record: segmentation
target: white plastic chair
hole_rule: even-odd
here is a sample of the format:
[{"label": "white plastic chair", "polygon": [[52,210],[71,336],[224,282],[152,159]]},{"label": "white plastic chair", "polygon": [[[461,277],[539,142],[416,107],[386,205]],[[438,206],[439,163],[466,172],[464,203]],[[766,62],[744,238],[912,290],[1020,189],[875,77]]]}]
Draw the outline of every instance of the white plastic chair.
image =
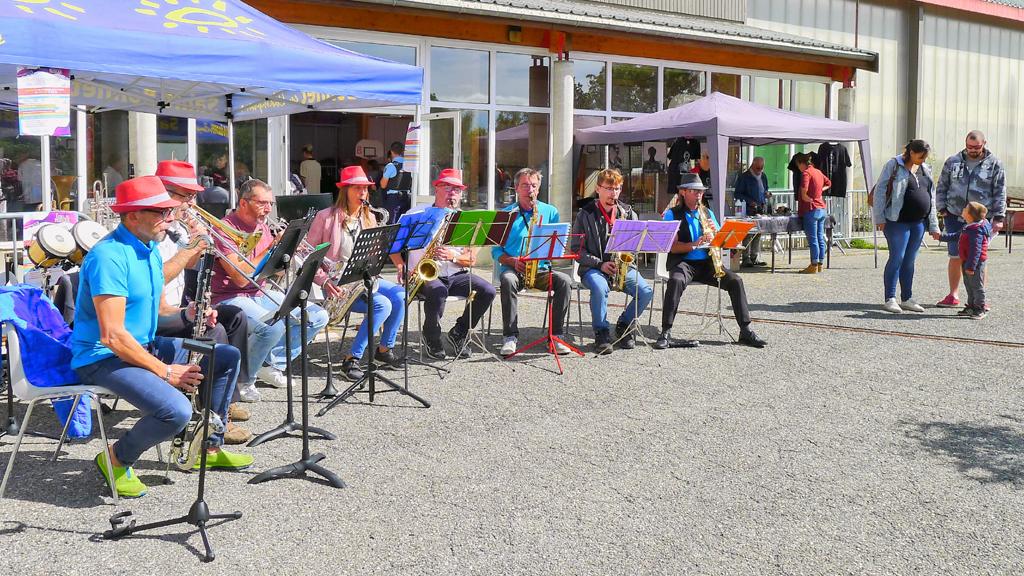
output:
[{"label": "white plastic chair", "polygon": [[[28,405],[22,426],[7,464],[3,479],[0,485],[0,499],[2,499],[18,452],[35,406],[42,401],[72,396],[77,398],[81,396],[88,397],[92,401],[103,444],[103,454],[108,472],[112,475],[113,469],[108,450],[108,444],[102,417],[101,405],[97,396],[101,394],[115,395],[107,389],[92,385],[81,385],[46,387],[38,387],[31,384],[25,376],[21,359],[19,337],[13,326],[9,322],[3,324],[3,335],[7,338],[8,358],[8,366],[12,391],[21,401],[27,401]],[[118,502],[118,497],[112,476],[108,479],[115,506]]]}]

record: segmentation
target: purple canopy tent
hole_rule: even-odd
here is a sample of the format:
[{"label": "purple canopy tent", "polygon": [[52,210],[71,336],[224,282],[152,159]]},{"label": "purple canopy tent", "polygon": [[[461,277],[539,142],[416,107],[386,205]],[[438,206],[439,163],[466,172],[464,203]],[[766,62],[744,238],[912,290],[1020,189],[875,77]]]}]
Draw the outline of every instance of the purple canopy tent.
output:
[{"label": "purple canopy tent", "polygon": [[873,185],[868,126],[793,112],[749,102],[716,91],[708,96],[678,107],[621,122],[579,130],[575,136],[578,145],[593,145],[671,139],[677,138],[706,139],[712,167],[712,189],[714,210],[720,216],[724,215],[727,149],[730,142],[748,145],[761,145],[790,143],[801,144],[820,142],[858,142],[866,184]]}]

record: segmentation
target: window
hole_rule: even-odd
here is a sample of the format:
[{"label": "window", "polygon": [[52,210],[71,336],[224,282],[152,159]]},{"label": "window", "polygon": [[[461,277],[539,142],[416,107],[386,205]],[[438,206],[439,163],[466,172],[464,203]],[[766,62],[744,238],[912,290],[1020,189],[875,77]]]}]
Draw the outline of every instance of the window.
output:
[{"label": "window", "polygon": [[823,83],[803,81],[794,81],[794,110],[803,113],[822,117],[826,117],[826,87]]},{"label": "window", "polygon": [[90,159],[87,172],[87,179],[90,184],[98,180],[103,181],[108,197],[113,197],[116,185],[121,181],[134,176],[134,168],[129,162],[129,152],[128,148],[129,138],[128,111],[110,111],[97,114],[88,114],[89,133],[87,157]]},{"label": "window", "polygon": [[606,66],[604,62],[579,60],[574,63],[574,108],[582,110],[606,110]]},{"label": "window", "polygon": [[663,110],[680,106],[702,97],[706,91],[706,76],[705,72],[669,68],[665,68],[663,75]]},{"label": "window", "polygon": [[431,101],[441,101],[484,104],[489,103],[488,91],[489,65],[489,55],[488,51],[435,47],[431,47]]},{"label": "window", "polygon": [[412,65],[416,65],[416,48],[408,46],[401,46],[366,42],[362,42],[335,40],[324,40],[333,45],[355,52],[404,64]]},{"label": "window", "polygon": [[495,207],[499,208],[514,201],[515,197],[513,177],[518,170],[527,167],[539,170],[542,176],[539,198],[544,201],[548,201],[548,141],[550,135],[548,114],[502,111],[497,114],[495,139],[496,143]]},{"label": "window", "polygon": [[657,67],[651,66],[615,63],[612,67],[612,110],[624,112],[650,113],[657,111]]},{"label": "window", "polygon": [[188,156],[188,119],[168,116],[157,116],[157,161],[170,160],[186,160]]},{"label": "window", "polygon": [[496,56],[496,86],[495,100],[496,104],[539,107],[546,107],[550,105],[549,98],[550,58],[546,56],[506,53],[498,52]]}]

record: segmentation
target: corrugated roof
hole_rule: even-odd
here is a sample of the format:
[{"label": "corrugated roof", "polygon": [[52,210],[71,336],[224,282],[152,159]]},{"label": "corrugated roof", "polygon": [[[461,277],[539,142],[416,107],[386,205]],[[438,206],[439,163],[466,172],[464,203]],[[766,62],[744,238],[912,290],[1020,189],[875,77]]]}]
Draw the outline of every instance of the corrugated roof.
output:
[{"label": "corrugated roof", "polygon": [[578,0],[357,0],[362,2],[499,17],[510,17],[555,24],[566,27],[590,28],[668,37],[798,53],[827,58],[843,58],[863,62],[861,68],[877,71],[878,55],[869,51],[754,27],[739,23],[694,16],[642,10],[634,8],[592,3]]}]

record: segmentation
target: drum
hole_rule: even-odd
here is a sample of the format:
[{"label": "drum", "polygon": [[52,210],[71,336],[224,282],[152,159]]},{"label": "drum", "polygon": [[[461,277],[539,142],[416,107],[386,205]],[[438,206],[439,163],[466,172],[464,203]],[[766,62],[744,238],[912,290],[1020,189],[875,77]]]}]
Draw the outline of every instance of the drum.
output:
[{"label": "drum", "polygon": [[70,231],[58,224],[48,224],[39,228],[36,233],[35,241],[28,249],[29,258],[37,268],[50,268],[58,265],[72,254],[76,247],[75,242]]},{"label": "drum", "polygon": [[95,245],[98,241],[108,234],[108,230],[101,224],[97,222],[84,220],[77,223],[72,227],[71,232],[73,239],[76,244],[74,251],[69,255],[68,260],[75,265],[80,266],[85,256]]}]

